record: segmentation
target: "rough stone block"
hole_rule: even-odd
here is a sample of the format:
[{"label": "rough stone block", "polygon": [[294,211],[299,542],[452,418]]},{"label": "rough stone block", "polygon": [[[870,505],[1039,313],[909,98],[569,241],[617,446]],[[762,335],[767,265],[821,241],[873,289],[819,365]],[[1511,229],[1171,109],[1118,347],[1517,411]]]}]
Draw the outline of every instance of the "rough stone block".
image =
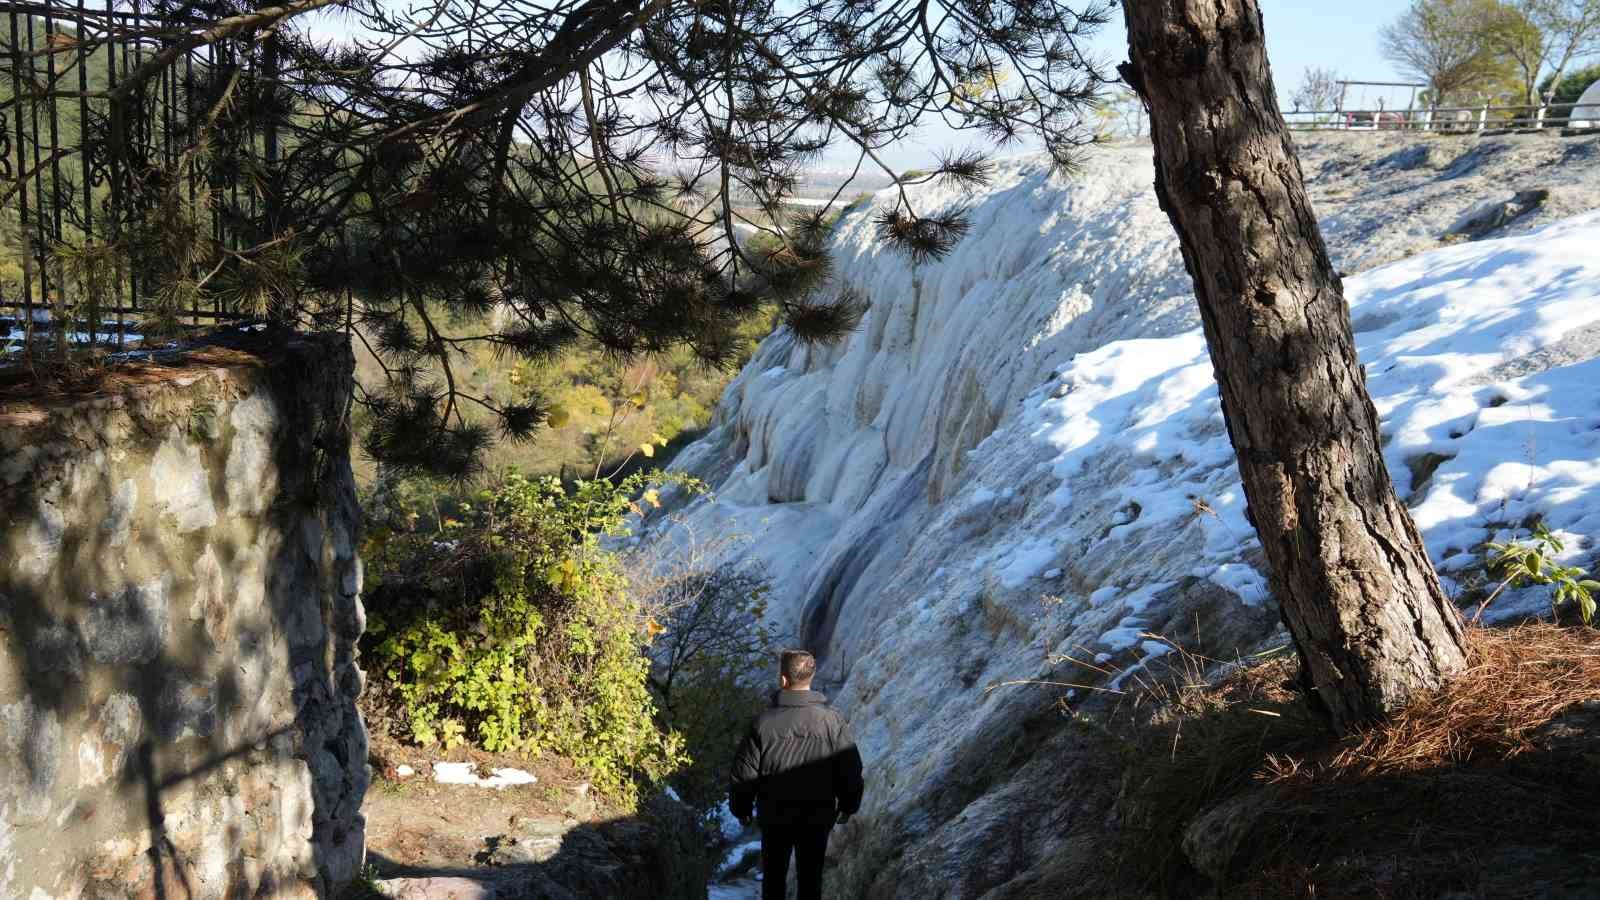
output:
[{"label": "rough stone block", "polygon": [[124,478],[111,497],[107,516],[101,523],[100,528],[103,533],[109,535],[108,542],[110,546],[117,547],[124,546],[129,537],[134,513],[138,499],[138,484],[133,478]]},{"label": "rough stone block", "polygon": [[345,565],[341,574],[341,594],[346,597],[353,597],[359,595],[362,589],[364,573],[362,562],[359,558],[353,558]]},{"label": "rough stone block", "polygon": [[233,434],[225,468],[228,508],[235,515],[259,515],[270,501],[276,486],[276,471],[272,464],[272,446],[278,424],[277,412],[269,395],[264,391],[258,391],[234,406],[229,416]]},{"label": "rough stone block", "polygon": [[71,679],[80,679],[84,673],[84,657],[81,641],[76,631],[62,623],[53,623],[35,630],[28,639],[27,652],[29,664],[35,672],[58,674]]},{"label": "rough stone block", "polygon": [[29,524],[21,543],[21,552],[16,562],[19,572],[37,577],[49,572],[56,563],[60,553],[66,527],[66,520],[57,506],[48,501],[43,504]]},{"label": "rough stone block", "polygon": [[[360,533],[350,467],[336,458],[348,441],[346,416],[353,362],[344,337],[298,339],[258,357],[240,353],[224,365],[162,365],[158,375],[34,415],[11,415],[0,435],[0,628],[14,640],[0,643],[0,897],[303,897],[336,896],[362,860],[366,740],[354,702],[361,679],[355,651],[362,624],[359,569],[347,552],[338,560],[326,537]],[[159,865],[149,855],[151,781],[163,820]],[[308,478],[332,451],[331,478]],[[314,433],[320,456],[309,458]]]},{"label": "rough stone block", "polygon": [[375,885],[383,895],[398,900],[496,900],[498,894],[493,887],[477,880],[459,877],[421,877],[417,878],[397,878],[378,881]]},{"label": "rough stone block", "polygon": [[157,711],[157,722],[159,733],[163,740],[169,742],[209,736],[215,731],[218,713],[215,685],[207,683],[184,683],[172,681],[162,690]]},{"label": "rough stone block", "polygon": [[301,548],[307,560],[314,564],[321,564],[323,553],[325,529],[321,517],[310,515],[302,517],[299,533]]},{"label": "rough stone block", "polygon": [[291,646],[298,648],[314,646],[321,643],[326,635],[321,606],[302,605],[292,613],[286,630],[286,634]]},{"label": "rough stone block", "polygon": [[128,586],[105,597],[90,593],[88,608],[83,620],[83,637],[91,656],[98,662],[108,664],[146,663],[159,654],[168,637],[169,610],[168,603],[172,579],[170,574],[144,584]]},{"label": "rough stone block", "polygon": [[36,705],[32,700],[26,698],[16,703],[0,706],[0,747],[4,748],[7,757],[15,761],[8,769],[6,780],[24,795],[15,798],[22,802],[48,795],[56,780],[63,752],[62,726],[55,710]]},{"label": "rough stone block", "polygon": [[153,500],[171,519],[181,534],[214,526],[217,521],[208,474],[198,446],[186,440],[175,425],[170,428],[168,439],[157,451],[151,464],[148,477],[153,489]]}]

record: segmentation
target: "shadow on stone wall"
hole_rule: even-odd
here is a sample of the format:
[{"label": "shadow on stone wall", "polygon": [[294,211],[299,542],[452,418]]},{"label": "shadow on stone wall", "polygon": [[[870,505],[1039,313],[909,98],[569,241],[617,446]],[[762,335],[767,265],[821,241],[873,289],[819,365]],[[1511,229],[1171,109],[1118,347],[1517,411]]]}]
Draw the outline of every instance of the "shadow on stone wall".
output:
[{"label": "shadow on stone wall", "polygon": [[155,387],[50,410],[45,420],[0,439],[0,824],[0,893],[161,898],[320,894],[353,877],[361,858],[360,802],[366,786],[365,739],[353,701],[361,686],[353,649],[362,625],[359,564],[353,552],[360,521],[348,459],[349,348],[340,339],[298,338],[285,350],[233,360],[228,369],[178,365]]}]

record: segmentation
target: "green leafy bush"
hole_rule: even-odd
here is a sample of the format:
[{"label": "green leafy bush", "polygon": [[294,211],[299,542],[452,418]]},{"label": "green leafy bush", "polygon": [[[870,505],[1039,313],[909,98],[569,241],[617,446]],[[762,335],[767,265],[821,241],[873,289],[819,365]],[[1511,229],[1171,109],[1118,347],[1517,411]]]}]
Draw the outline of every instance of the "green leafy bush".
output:
[{"label": "green leafy bush", "polygon": [[1550,125],[1562,125],[1566,123],[1574,106],[1588,87],[1600,79],[1600,65],[1593,65],[1566,73],[1559,85],[1552,90],[1553,73],[1542,80],[1539,86],[1539,96],[1551,95],[1550,108],[1546,123]]},{"label": "green leafy bush", "polygon": [[1486,547],[1490,554],[1489,568],[1504,580],[1496,590],[1479,608],[1479,614],[1504,588],[1531,584],[1552,586],[1552,610],[1557,613],[1568,603],[1575,603],[1583,623],[1592,624],[1596,609],[1595,592],[1600,592],[1600,582],[1588,578],[1584,568],[1562,566],[1555,560],[1564,550],[1564,544],[1541,523],[1534,527],[1531,539],[1527,541],[1489,542]]},{"label": "green leafy bush", "polygon": [[599,789],[627,804],[637,799],[636,783],[660,781],[684,763],[681,738],[657,727],[655,706],[647,684],[649,643],[662,627],[627,591],[614,555],[600,546],[601,536],[623,534],[626,515],[639,509],[632,496],[650,504],[663,481],[688,481],[661,475],[631,477],[621,482],[584,481],[567,491],[556,478],[528,479],[512,472],[498,488],[447,504],[454,514],[436,516],[433,531],[409,530],[417,519],[408,509],[391,510],[369,535],[365,553],[369,568],[369,619],[364,654],[376,686],[416,743],[450,747],[468,740],[490,751],[556,754],[571,760]]}]

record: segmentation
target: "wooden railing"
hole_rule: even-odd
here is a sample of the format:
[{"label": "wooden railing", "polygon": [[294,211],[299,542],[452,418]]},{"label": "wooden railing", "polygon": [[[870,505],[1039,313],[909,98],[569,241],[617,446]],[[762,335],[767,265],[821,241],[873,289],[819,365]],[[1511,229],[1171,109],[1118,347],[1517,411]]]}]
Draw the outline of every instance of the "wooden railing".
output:
[{"label": "wooden railing", "polygon": [[1480,105],[1401,109],[1287,110],[1282,112],[1291,129],[1308,131],[1341,130],[1451,132],[1455,133],[1476,132],[1498,129],[1600,128],[1600,109],[1573,104],[1517,105],[1496,105],[1487,102]]}]

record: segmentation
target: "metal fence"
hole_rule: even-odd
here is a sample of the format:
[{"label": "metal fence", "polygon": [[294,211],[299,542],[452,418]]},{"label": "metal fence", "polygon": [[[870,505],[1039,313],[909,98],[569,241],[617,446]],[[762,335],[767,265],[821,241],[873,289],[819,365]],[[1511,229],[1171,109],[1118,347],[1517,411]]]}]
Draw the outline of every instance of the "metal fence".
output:
[{"label": "metal fence", "polygon": [[[258,194],[247,174],[274,145],[272,135],[253,135],[201,153],[201,127],[215,124],[219,85],[227,84],[241,103],[252,102],[261,53],[250,38],[214,43],[193,51],[177,50],[185,28],[200,24],[175,15],[158,0],[108,0],[95,9],[86,0],[44,2],[0,2],[6,20],[0,22],[0,351],[33,351],[36,345],[54,347],[64,355],[70,345],[123,347],[138,340],[154,299],[165,287],[130,259],[129,244],[163,212],[152,199],[161,192],[188,202],[192,225],[218,247],[238,246],[241,225],[255,218]],[[165,316],[190,325],[243,317],[217,300],[198,300]],[[163,52],[176,54],[170,65],[140,69]]]},{"label": "metal fence", "polygon": [[1589,128],[1600,127],[1600,121],[1574,122],[1572,114],[1579,104],[1547,104],[1536,107],[1525,105],[1497,105],[1486,103],[1476,106],[1456,106],[1431,108],[1385,109],[1380,106],[1372,109],[1286,110],[1283,114],[1291,129],[1302,131],[1343,130],[1383,130],[1457,133],[1478,132],[1497,129],[1526,129],[1537,130],[1575,126]]},{"label": "metal fence", "polygon": [[[1539,105],[1521,102],[1522,98],[1480,96],[1474,105],[1441,106],[1419,101],[1427,96],[1429,87],[1426,83],[1342,80],[1328,83],[1323,102],[1332,103],[1332,109],[1284,110],[1282,114],[1292,130],[1385,130],[1464,133],[1504,129],[1541,129],[1574,125],[1587,128],[1600,127],[1600,121],[1572,122],[1572,113],[1580,107],[1577,103],[1555,104],[1553,93],[1546,94]],[[1362,91],[1376,89],[1381,93],[1374,106],[1352,108],[1349,102],[1352,88]],[[1390,97],[1407,96],[1403,106],[1387,104],[1383,97],[1386,92]],[[1580,110],[1584,118],[1589,119],[1589,110]]]}]

